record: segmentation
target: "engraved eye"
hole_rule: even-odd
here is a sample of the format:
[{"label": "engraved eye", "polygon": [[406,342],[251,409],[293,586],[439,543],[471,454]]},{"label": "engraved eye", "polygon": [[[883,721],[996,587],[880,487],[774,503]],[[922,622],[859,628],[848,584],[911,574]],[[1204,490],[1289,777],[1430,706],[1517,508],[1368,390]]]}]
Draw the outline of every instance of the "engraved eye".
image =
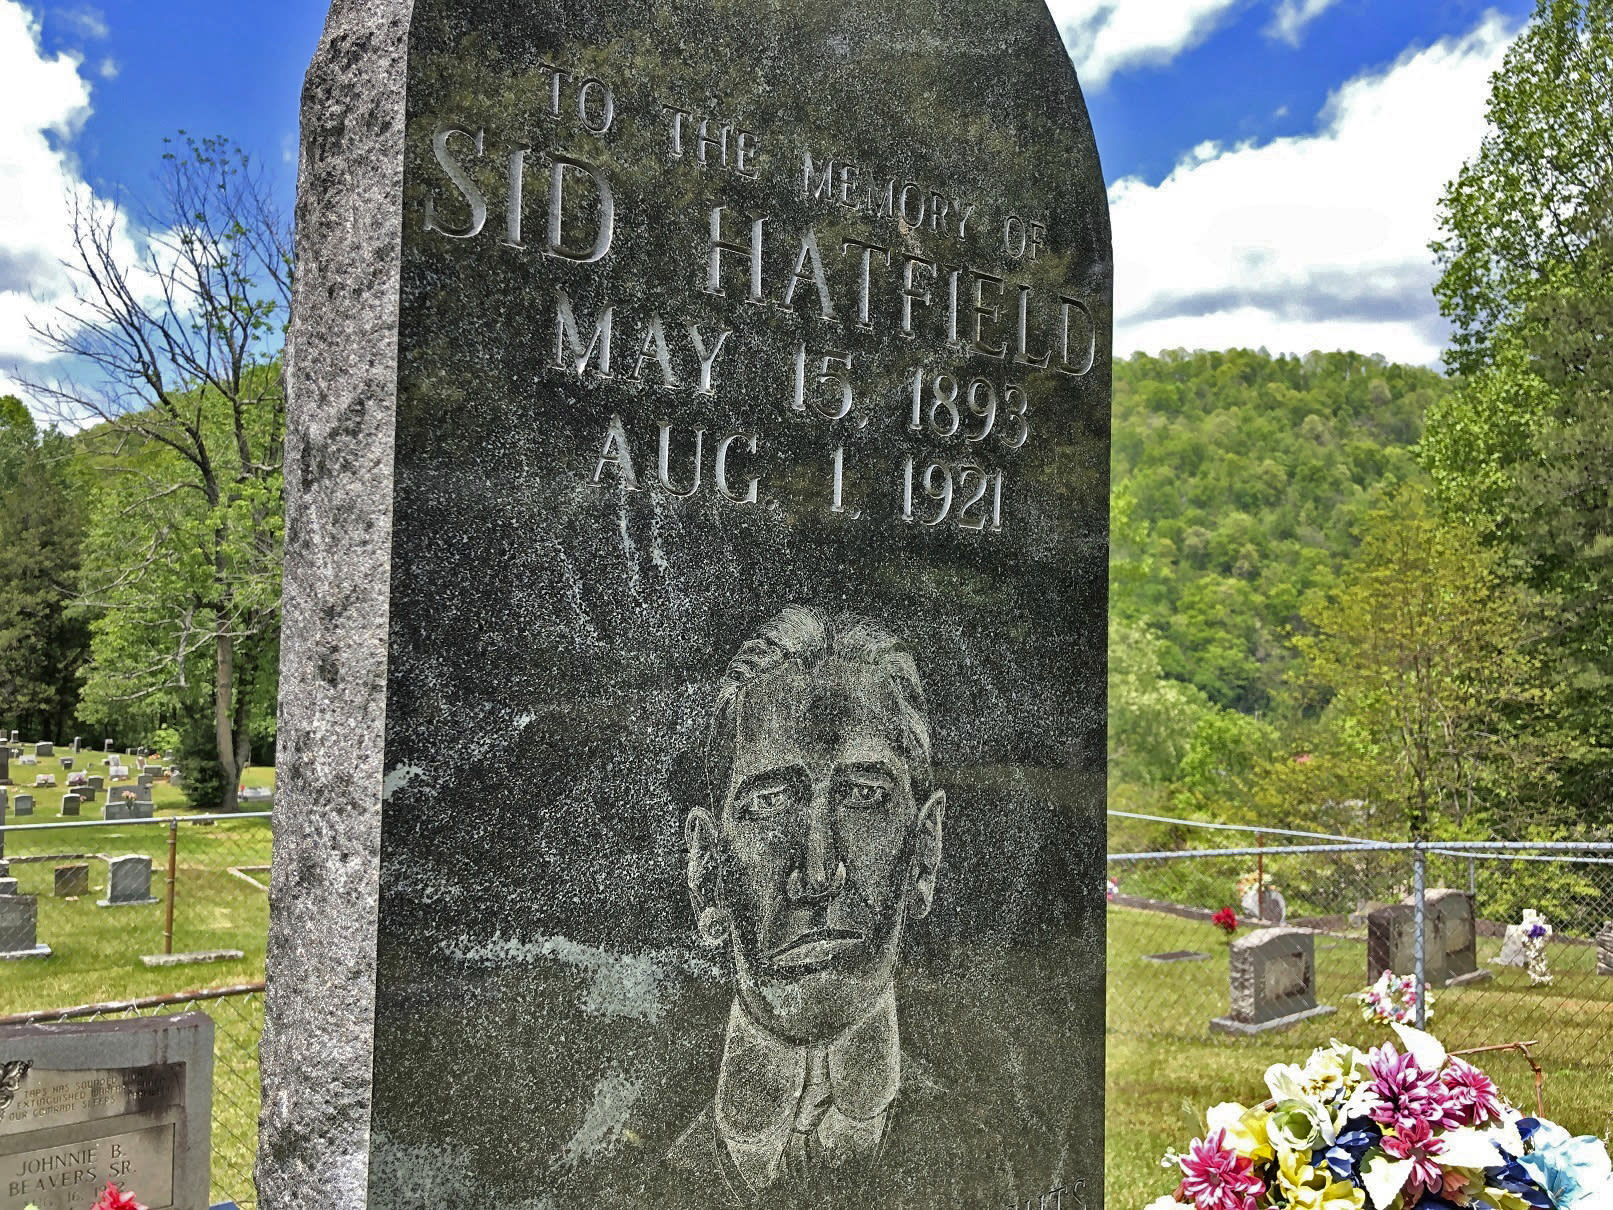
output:
[{"label": "engraved eye", "polygon": [[750,795],[745,807],[745,817],[751,819],[770,819],[787,812],[793,808],[795,797],[793,789],[787,782],[758,788]]},{"label": "engraved eye", "polygon": [[844,805],[858,809],[881,809],[887,806],[891,799],[891,793],[888,787],[880,783],[864,781],[849,781],[842,787],[841,800]]}]

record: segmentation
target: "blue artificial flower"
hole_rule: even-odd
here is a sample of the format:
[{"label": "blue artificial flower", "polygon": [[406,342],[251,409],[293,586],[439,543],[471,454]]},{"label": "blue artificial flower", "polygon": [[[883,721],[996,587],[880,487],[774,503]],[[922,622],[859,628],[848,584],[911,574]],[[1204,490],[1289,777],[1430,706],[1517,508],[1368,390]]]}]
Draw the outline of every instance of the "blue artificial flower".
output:
[{"label": "blue artificial flower", "polygon": [[1338,1178],[1351,1180],[1360,1185],[1360,1171],[1366,1152],[1382,1140],[1382,1128],[1368,1119],[1354,1119],[1345,1125],[1333,1146],[1325,1149],[1325,1160],[1328,1166]]},{"label": "blue artificial flower", "polygon": [[1590,1136],[1571,1137],[1562,1127],[1548,1121],[1541,1121],[1530,1137],[1531,1152],[1518,1161],[1550,1196],[1552,1206],[1558,1210],[1599,1209],[1613,1199],[1613,1163],[1600,1139]]},{"label": "blue artificial flower", "polygon": [[1531,1171],[1515,1161],[1510,1161],[1502,1166],[1485,1170],[1485,1177],[1488,1184],[1498,1189],[1521,1197],[1532,1206],[1544,1210],[1551,1210],[1552,1202],[1549,1196],[1533,1178]]}]

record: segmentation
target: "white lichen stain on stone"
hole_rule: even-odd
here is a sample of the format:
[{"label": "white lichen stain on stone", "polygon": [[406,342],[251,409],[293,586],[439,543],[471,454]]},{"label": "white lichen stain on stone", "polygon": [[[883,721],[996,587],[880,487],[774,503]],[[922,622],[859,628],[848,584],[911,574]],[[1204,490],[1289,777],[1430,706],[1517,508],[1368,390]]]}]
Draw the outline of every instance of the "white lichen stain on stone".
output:
[{"label": "white lichen stain on stone", "polygon": [[382,801],[387,803],[396,791],[407,785],[417,776],[428,771],[424,766],[405,764],[384,774]]},{"label": "white lichen stain on stone", "polygon": [[642,1082],[627,1078],[618,1072],[610,1072],[595,1085],[592,1101],[578,1129],[562,1150],[559,1165],[574,1171],[585,1162],[605,1158],[620,1148],[623,1142],[626,1123],[642,1092]]},{"label": "white lichen stain on stone", "polygon": [[462,938],[443,944],[444,955],[464,965],[500,967],[516,963],[528,963],[552,958],[593,976],[580,1004],[584,1012],[606,1017],[658,1021],[663,1011],[659,986],[664,971],[652,957],[637,955],[619,955],[558,936],[534,941],[498,937],[474,943]]}]

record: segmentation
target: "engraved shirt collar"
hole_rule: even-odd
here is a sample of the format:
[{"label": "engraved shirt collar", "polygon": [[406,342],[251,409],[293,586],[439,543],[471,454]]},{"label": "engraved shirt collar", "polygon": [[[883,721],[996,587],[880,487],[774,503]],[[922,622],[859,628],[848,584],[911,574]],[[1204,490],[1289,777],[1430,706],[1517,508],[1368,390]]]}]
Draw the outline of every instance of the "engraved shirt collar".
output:
[{"label": "engraved shirt collar", "polygon": [[[755,1145],[787,1134],[805,1085],[808,1067],[808,1048],[783,1041],[753,1022],[736,999],[731,1011],[714,1109],[718,1131],[726,1142]],[[874,1122],[887,1110],[899,1090],[901,1060],[894,990],[888,988],[869,1015],[827,1045],[827,1066],[834,1110],[855,1122]]]}]

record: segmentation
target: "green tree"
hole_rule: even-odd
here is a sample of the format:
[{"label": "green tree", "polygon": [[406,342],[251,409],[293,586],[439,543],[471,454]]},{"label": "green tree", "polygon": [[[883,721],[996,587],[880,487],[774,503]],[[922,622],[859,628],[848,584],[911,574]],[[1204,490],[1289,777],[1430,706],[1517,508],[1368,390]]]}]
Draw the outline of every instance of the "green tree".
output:
[{"label": "green tree", "polygon": [[291,281],[290,235],[264,175],[226,140],[188,140],[165,157],[160,203],[143,219],[151,247],[143,257],[129,253],[123,215],[101,204],[80,204],[71,215],[79,272],[73,301],[59,321],[41,326],[38,334],[64,359],[91,371],[75,381],[29,384],[36,395],[85,432],[81,439],[103,482],[82,579],[83,599],[98,611],[85,709],[100,718],[145,709],[148,723],[197,708],[209,715],[225,788],[220,806],[233,810],[239,775],[250,761],[253,706],[260,680],[271,675],[279,623],[282,456],[286,413],[280,361]]},{"label": "green tree", "polygon": [[[8,723],[48,738],[64,739],[74,716],[88,642],[87,626],[81,610],[74,607],[84,531],[83,488],[71,480],[67,442],[56,432],[49,432],[27,449],[8,487],[0,491],[0,695]],[[7,429],[0,400],[0,439]]]},{"label": "green tree", "polygon": [[1378,790],[1396,808],[1411,837],[1433,836],[1437,819],[1459,826],[1479,818],[1495,823],[1508,819],[1521,793],[1548,780],[1549,762],[1534,730],[1548,704],[1537,659],[1525,649],[1523,619],[1515,594],[1499,572],[1497,557],[1480,545],[1471,529],[1431,514],[1421,488],[1405,488],[1366,520],[1359,551],[1346,568],[1338,587],[1306,614],[1312,633],[1297,640],[1308,677],[1334,695],[1328,713],[1341,750],[1367,753],[1379,765]]},{"label": "green tree", "polygon": [[1148,625],[1111,618],[1109,625],[1109,761],[1111,776],[1148,787],[1172,781],[1201,715],[1212,708],[1201,691],[1190,685],[1164,676],[1158,654],[1162,641]]},{"label": "green tree", "polygon": [[1482,372],[1495,361],[1495,340],[1516,323],[1531,301],[1545,293],[1581,290],[1589,268],[1583,255],[1595,231],[1584,220],[1587,208],[1606,197],[1613,170],[1613,4],[1607,0],[1538,0],[1531,22],[1509,50],[1493,81],[1487,111],[1487,132],[1477,154],[1446,189],[1440,210],[1441,236],[1432,246],[1443,272],[1435,293],[1454,328],[1447,363],[1464,376]]}]

